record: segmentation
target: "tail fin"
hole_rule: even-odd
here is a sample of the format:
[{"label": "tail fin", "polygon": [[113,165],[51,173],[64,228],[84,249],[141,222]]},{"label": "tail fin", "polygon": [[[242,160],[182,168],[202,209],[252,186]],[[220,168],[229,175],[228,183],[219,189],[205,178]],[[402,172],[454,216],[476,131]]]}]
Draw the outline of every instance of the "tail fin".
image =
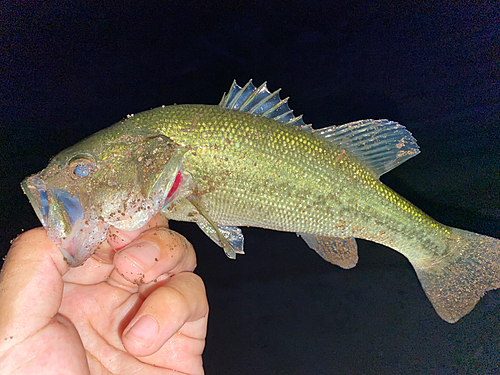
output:
[{"label": "tail fin", "polygon": [[500,240],[490,237],[454,228],[450,228],[452,232],[451,236],[447,239],[450,252],[450,256],[443,259],[430,267],[419,268],[417,263],[413,265],[425,292],[440,317],[450,323],[454,323],[471,311],[486,291],[500,288]]}]

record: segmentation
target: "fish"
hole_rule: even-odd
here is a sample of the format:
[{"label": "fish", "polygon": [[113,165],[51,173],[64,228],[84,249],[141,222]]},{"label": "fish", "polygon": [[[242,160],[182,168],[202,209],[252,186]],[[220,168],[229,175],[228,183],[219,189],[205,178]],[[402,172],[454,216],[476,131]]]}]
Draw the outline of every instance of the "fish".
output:
[{"label": "fish", "polygon": [[163,106],[128,116],[121,121],[90,136],[52,158],[44,170],[26,178],[21,185],[49,237],[59,248],[69,266],[79,266],[93,254],[111,225],[123,230],[138,230],[160,211],[167,219],[195,223],[232,259],[244,252],[244,238],[240,227],[249,226],[296,233],[325,260],[346,269],[354,267],[358,260],[356,238],[372,241],[389,247],[404,255],[412,265],[425,292],[438,315],[447,322],[454,323],[470,312],[487,291],[500,288],[500,240],[441,224],[381,182],[379,177],[421,152],[417,142],[405,127],[394,121],[369,119],[315,129],[289,108],[288,99],[280,99],[279,90],[270,93],[265,82],[257,88],[251,81],[240,87],[235,80],[218,105],[187,104]]}]

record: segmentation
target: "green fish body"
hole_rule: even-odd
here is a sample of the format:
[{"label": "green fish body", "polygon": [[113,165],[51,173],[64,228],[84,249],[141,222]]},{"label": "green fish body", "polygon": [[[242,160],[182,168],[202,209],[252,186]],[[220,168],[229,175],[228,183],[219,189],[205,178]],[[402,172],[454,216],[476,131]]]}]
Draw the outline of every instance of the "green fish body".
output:
[{"label": "green fish body", "polygon": [[[139,228],[160,210],[168,219],[194,222],[232,258],[243,251],[243,236],[239,226],[251,226],[297,233],[326,260],[345,268],[354,267],[358,259],[355,238],[370,240],[390,247],[406,256],[414,267],[424,289],[439,315],[448,322],[455,322],[470,311],[486,291],[500,287],[500,240],[450,227],[439,223],[380,182],[379,176],[419,153],[417,142],[403,126],[387,120],[366,120],[315,130],[296,117],[276,92],[271,94],[264,84],[257,88],[250,83],[242,88],[234,83],[219,105],[183,105],[165,106],[136,114],[90,137],[56,156],[45,170],[25,180],[22,185],[40,219],[71,265],[81,264],[104,237],[110,224],[127,230]],[[76,229],[84,233],[77,238]]]}]

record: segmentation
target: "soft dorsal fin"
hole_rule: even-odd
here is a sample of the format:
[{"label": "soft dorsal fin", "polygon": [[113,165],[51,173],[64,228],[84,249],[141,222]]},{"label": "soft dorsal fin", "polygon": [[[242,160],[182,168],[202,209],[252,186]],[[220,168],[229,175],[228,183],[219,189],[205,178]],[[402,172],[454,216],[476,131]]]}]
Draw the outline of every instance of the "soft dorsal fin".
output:
[{"label": "soft dorsal fin", "polygon": [[253,84],[251,79],[245,86],[241,87],[234,81],[228,93],[224,93],[219,105],[225,108],[249,113],[257,116],[261,116],[279,121],[285,123],[300,126],[311,130],[310,125],[305,124],[301,115],[297,117],[293,115],[293,110],[290,109],[287,102],[289,98],[281,99],[279,95],[280,88],[272,93],[268,90],[265,82],[257,88]]},{"label": "soft dorsal fin", "polygon": [[420,152],[419,147],[415,139],[409,131],[403,126],[395,122],[387,120],[375,120],[369,119],[349,123],[342,125],[313,130],[313,132],[328,138],[338,146],[345,149],[361,161],[374,173],[376,178],[398,166],[398,165],[415,156]]}]

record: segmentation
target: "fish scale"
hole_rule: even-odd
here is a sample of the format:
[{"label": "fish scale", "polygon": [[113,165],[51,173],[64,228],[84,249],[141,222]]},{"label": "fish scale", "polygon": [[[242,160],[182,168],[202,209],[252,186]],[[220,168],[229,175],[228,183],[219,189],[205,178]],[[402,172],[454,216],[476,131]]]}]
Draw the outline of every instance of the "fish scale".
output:
[{"label": "fish scale", "polygon": [[[347,155],[339,157],[344,151],[323,137],[299,128],[242,112],[230,111],[217,106],[195,105],[177,105],[152,110],[134,116],[134,125],[140,127],[150,127],[170,137],[173,141],[182,145],[191,145],[191,150],[185,155],[184,168],[190,173],[202,192],[207,191],[199,196],[211,218],[219,224],[262,227],[283,231],[369,239],[379,238],[381,231],[388,234],[387,241],[382,242],[393,247],[399,245],[399,251],[410,257],[413,246],[410,238],[417,234],[421,238],[424,231],[414,233],[416,213],[429,225],[436,225],[437,230],[446,231],[444,227],[372,177],[360,163]],[[170,219],[184,221],[197,221],[199,216],[177,216],[173,210]],[[223,175],[218,180],[211,177]],[[348,226],[341,224],[346,221],[350,222]],[[164,119],[174,119],[166,123]],[[430,236],[427,229],[425,235]]]},{"label": "fish scale", "polygon": [[84,262],[104,239],[110,225],[125,230],[139,229],[160,211],[170,220],[194,222],[232,258],[243,252],[243,233],[238,226],[251,226],[298,233],[323,259],[344,268],[354,268],[358,259],[355,237],[370,240],[390,247],[406,256],[413,266],[426,293],[438,314],[447,322],[455,322],[470,311],[487,290],[500,288],[500,240],[450,227],[437,222],[381,182],[378,178],[420,152],[416,141],[403,126],[388,120],[364,120],[314,130],[290,109],[286,100],[268,91],[266,84],[256,87],[250,81],[243,88],[234,83],[218,105],[182,105],[164,106],[130,116],[118,123],[93,135],[55,156],[46,169],[24,180],[22,186],[51,239],[58,245],[69,264],[75,266]]}]

